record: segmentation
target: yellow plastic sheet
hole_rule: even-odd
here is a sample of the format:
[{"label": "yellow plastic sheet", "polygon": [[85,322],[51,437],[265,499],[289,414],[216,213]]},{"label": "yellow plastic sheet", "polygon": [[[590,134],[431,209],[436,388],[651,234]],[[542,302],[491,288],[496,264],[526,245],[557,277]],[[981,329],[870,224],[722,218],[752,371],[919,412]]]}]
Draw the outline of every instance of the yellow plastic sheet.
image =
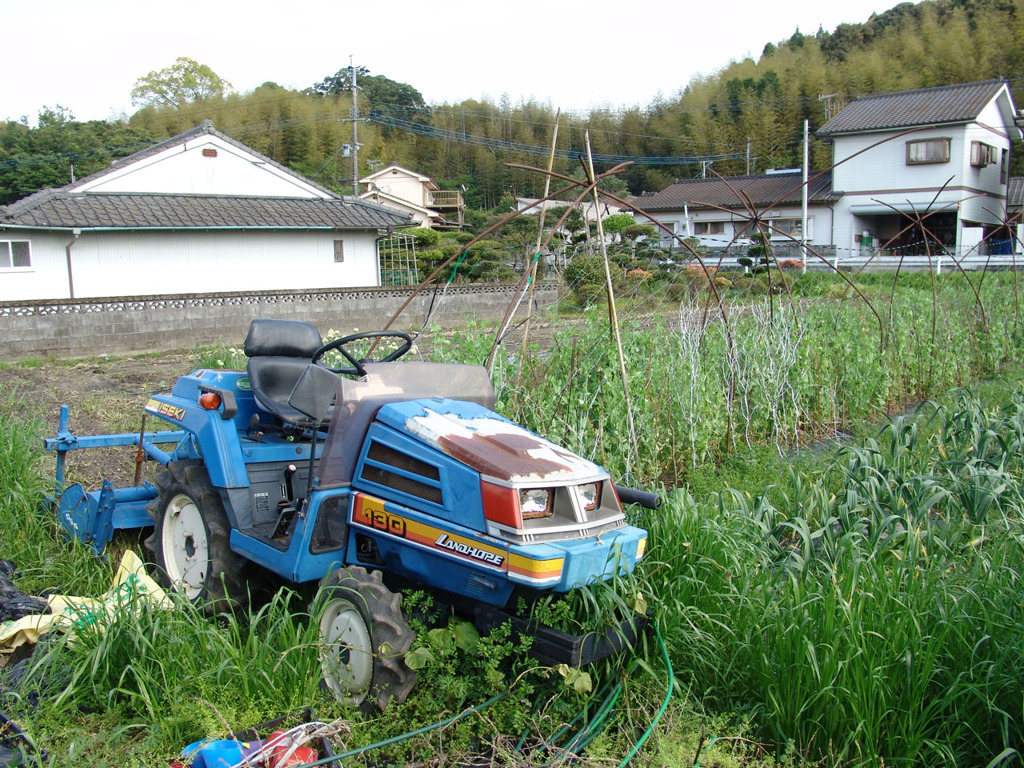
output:
[{"label": "yellow plastic sheet", "polygon": [[158,608],[168,609],[172,607],[172,602],[163,589],[146,573],[145,566],[140,557],[130,550],[125,552],[115,574],[111,589],[98,598],[53,595],[46,600],[49,613],[30,615],[17,620],[0,624],[0,654],[6,654],[26,643],[36,643],[43,634],[58,630],[72,633],[77,629],[111,617],[117,612],[141,603]]}]

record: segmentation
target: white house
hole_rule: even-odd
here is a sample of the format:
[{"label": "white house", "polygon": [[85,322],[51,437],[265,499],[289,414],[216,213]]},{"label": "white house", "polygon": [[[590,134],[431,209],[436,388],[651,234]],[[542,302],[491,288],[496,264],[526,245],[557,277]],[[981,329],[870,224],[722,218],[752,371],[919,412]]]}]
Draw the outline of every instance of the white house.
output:
[{"label": "white house", "polygon": [[408,216],[358,198],[340,197],[215,130],[210,120],[199,127],[115,162],[107,169],[59,189],[44,190],[0,209],[0,301],[375,286],[380,284],[377,243],[380,232],[411,224]]},{"label": "white house", "polygon": [[429,177],[394,164],[360,179],[360,183],[368,188],[360,197],[403,212],[412,216],[416,226],[431,228],[459,228],[464,222],[465,203],[459,190],[443,190]]},{"label": "white house", "polygon": [[817,250],[832,243],[831,171],[809,173],[806,239],[803,235],[803,172],[787,170],[758,175],[693,179],[679,179],[661,192],[632,199],[635,204],[666,228],[661,233],[662,246],[671,247],[675,238],[695,238],[704,246],[715,249],[747,245],[754,230],[767,233],[777,249],[789,244],[795,249],[802,240]]},{"label": "white house", "polygon": [[[841,255],[881,250],[888,255],[914,255],[943,249],[959,258],[977,250],[983,239],[1008,241],[1006,202],[1011,141],[1021,137],[1016,110],[1007,83],[997,80],[866,96],[853,101],[817,132],[833,142],[833,190],[836,195],[834,244]],[[915,216],[927,214],[923,227],[912,225]]]},{"label": "white house", "polygon": [[[1012,238],[1007,205],[1009,154],[1012,140],[1021,138],[1015,105],[1004,81],[981,82],[872,95],[854,100],[817,132],[833,144],[833,168],[824,172],[809,171],[806,238],[802,233],[803,209],[802,171],[678,181],[661,192],[635,199],[639,206],[679,236],[693,236],[710,248],[744,244],[756,218],[758,227],[770,232],[775,247],[802,240],[834,264],[860,265],[879,257],[910,257],[926,264],[928,254],[947,253],[958,258],[1008,251]],[[913,223],[922,216],[923,226]]]},{"label": "white house", "polygon": [[[626,213],[633,215],[632,210],[601,198],[596,202],[589,196],[576,205],[577,209],[588,224],[595,225],[598,219],[603,219],[615,214]],[[539,214],[543,208],[540,198],[516,197],[515,202],[516,210],[521,212],[525,211],[529,214]],[[548,210],[559,207],[569,205],[571,201],[548,200],[547,205]],[[548,212],[547,214],[549,224],[555,221]]]}]

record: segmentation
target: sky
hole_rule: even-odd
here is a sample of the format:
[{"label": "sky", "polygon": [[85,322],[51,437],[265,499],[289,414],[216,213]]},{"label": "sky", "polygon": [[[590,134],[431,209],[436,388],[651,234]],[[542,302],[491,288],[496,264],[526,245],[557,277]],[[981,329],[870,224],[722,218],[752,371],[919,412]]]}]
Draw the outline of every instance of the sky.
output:
[{"label": "sky", "polygon": [[457,0],[418,3],[411,0],[179,0],[159,3],[143,0],[0,0],[0,18],[7,33],[0,48],[0,120],[27,117],[31,125],[42,108],[67,107],[78,121],[119,119],[134,112],[130,92],[139,77],[171,66],[178,57],[187,57],[207,66],[242,94],[270,81],[294,89],[305,89],[351,63],[418,89],[429,105],[508,96],[514,104],[531,99],[565,111],[646,106],[659,95],[670,97],[696,76],[711,74],[734,60],[759,56],[765,44],[788,39],[797,28],[807,35],[845,23],[861,22],[897,4],[897,0],[720,0],[706,3],[675,0],[519,0],[503,3]]}]

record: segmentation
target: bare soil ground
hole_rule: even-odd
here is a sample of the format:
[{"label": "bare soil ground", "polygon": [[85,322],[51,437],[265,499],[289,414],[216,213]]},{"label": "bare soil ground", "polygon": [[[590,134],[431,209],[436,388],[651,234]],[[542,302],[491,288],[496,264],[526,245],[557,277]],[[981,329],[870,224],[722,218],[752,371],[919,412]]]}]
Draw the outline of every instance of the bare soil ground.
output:
[{"label": "bare soil ground", "polygon": [[[77,361],[49,361],[37,366],[0,368],[0,408],[26,423],[26,428],[35,429],[41,437],[54,436],[57,431],[61,405],[69,405],[69,426],[75,435],[105,434],[112,432],[133,432],[140,429],[143,405],[151,394],[169,389],[177,377],[200,367],[196,353],[164,353],[159,357],[146,356],[90,359]],[[104,476],[116,485],[132,485],[135,470],[134,449],[117,448],[73,452],[69,458],[68,481],[81,483],[89,489],[97,487]],[[147,430],[159,429],[160,425],[151,420],[146,426]],[[53,460],[48,458],[47,465],[53,467]]]}]

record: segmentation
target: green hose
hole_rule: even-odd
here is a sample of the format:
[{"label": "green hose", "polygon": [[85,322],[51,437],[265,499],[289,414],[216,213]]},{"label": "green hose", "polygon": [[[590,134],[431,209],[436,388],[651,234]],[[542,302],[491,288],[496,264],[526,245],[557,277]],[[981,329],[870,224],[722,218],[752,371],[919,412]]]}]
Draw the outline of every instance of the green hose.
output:
[{"label": "green hose", "polygon": [[675,684],[674,674],[666,646],[655,621],[655,632],[666,666],[668,677],[668,684],[665,697],[661,706],[650,725],[620,764],[618,768],[625,768],[630,762],[653,732],[661,718],[667,709]]},{"label": "green hose", "polygon": [[[350,750],[309,763],[308,766],[323,765],[337,761],[337,765],[341,765],[341,760],[384,747],[442,728],[474,714],[479,714],[507,696],[511,692],[507,689],[480,704],[470,707],[455,715],[433,724],[368,745]],[[601,733],[623,690],[623,684],[621,679],[613,685],[608,683],[603,690],[607,690],[592,719],[571,738],[564,749],[568,754],[577,755],[591,743]],[[668,673],[668,683],[665,697],[659,710],[648,727],[617,768],[625,768],[654,731],[668,707],[675,684],[674,676],[667,648],[658,628],[655,624],[656,635]],[[549,740],[553,742],[569,731],[573,725],[586,715],[589,707],[585,706],[570,722],[558,730]],[[516,746],[516,752],[521,751],[530,729],[526,728]],[[555,758],[542,766],[551,766],[560,762],[561,758]],[[634,662],[627,673],[627,678],[638,665]]]},{"label": "green hose", "polygon": [[316,766],[334,763],[338,766],[342,765],[340,761],[345,758],[353,757],[362,753],[389,746],[425,733],[442,728],[467,717],[482,712],[508,695],[508,689],[479,705],[472,706],[453,716],[433,724],[368,745],[350,750],[330,756],[305,764],[307,766]]}]

